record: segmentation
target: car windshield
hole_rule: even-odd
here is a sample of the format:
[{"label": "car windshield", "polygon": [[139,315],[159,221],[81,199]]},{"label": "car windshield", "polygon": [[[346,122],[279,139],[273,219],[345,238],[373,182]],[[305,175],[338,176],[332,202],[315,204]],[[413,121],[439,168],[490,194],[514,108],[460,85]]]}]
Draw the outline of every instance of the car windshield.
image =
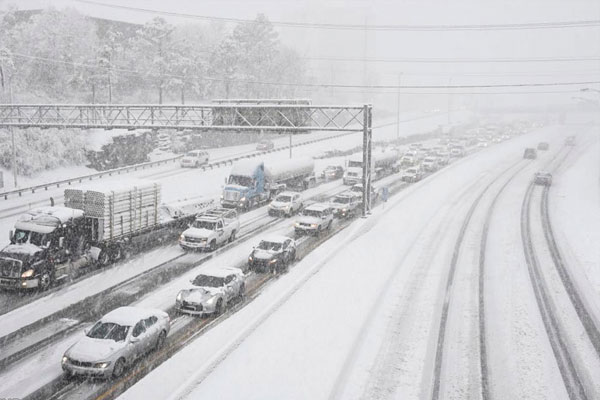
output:
[{"label": "car windshield", "polygon": [[265,241],[261,241],[258,247],[259,249],[264,250],[270,250],[279,251],[281,248],[281,243]]},{"label": "car windshield", "polygon": [[87,336],[91,338],[98,339],[102,339],[113,340],[116,342],[124,341],[126,338],[130,327],[108,322],[105,323],[101,322],[97,322],[88,333]]},{"label": "car windshield", "polygon": [[198,155],[198,153],[196,152],[188,152],[186,155],[186,156],[191,157],[197,157]]},{"label": "car windshield", "polygon": [[275,201],[282,202],[290,202],[292,201],[292,197],[288,195],[280,195],[276,197]]},{"label": "car windshield", "polygon": [[321,211],[312,210],[308,209],[306,209],[301,213],[305,216],[309,216],[321,218]]},{"label": "car windshield", "polygon": [[359,186],[355,186],[350,189],[354,192],[362,193],[363,189],[363,188]]},{"label": "car windshield", "polygon": [[200,229],[216,230],[216,222],[212,221],[199,220],[195,220],[192,226],[195,228]]},{"label": "car windshield", "polygon": [[249,187],[253,186],[252,183],[252,179],[251,177],[243,176],[231,175],[229,178],[228,183],[230,184],[241,185],[239,186]]},{"label": "car windshield", "polygon": [[224,285],[224,278],[220,277],[216,277],[207,275],[199,275],[193,280],[193,285],[203,287],[220,287]]},{"label": "car windshield", "polygon": [[335,199],[334,197],[333,203],[343,204],[347,204],[351,202],[351,198],[349,197],[336,197]]},{"label": "car windshield", "polygon": [[416,173],[417,170],[412,168],[408,168],[410,169],[407,169],[407,173],[413,174]]},{"label": "car windshield", "polygon": [[362,161],[349,161],[348,163],[348,167],[362,167]]},{"label": "car windshield", "polygon": [[47,234],[40,233],[31,231],[27,231],[19,229],[17,229],[14,235],[14,240],[16,244],[30,243],[39,246],[46,246],[50,240]]}]

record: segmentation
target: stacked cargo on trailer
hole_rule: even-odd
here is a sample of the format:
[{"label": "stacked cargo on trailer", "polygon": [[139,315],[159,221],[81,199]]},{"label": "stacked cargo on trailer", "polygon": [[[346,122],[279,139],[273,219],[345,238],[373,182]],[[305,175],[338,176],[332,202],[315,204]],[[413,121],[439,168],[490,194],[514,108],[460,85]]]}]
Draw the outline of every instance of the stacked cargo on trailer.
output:
[{"label": "stacked cargo on trailer", "polygon": [[182,230],[194,221],[195,214],[181,214],[174,218],[164,214],[160,202],[160,184],[138,180],[117,183],[105,182],[93,186],[65,189],[65,207],[55,206],[31,210],[20,218],[10,236],[11,244],[0,252],[0,287],[25,289],[34,288],[46,289],[52,281],[74,276],[82,268],[95,263],[105,265],[122,258],[125,252],[141,249],[177,237]]}]

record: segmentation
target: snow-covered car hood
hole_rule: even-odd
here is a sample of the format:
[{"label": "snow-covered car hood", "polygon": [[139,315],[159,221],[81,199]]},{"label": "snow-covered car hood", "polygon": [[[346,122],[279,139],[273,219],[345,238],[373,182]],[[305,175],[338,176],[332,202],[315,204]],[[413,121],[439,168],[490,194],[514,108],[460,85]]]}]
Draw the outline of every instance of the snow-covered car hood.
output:
[{"label": "snow-covered car hood", "polygon": [[221,291],[219,288],[205,287],[193,287],[195,288],[185,289],[181,291],[182,296],[182,300],[192,303],[198,304],[202,304],[209,300]]},{"label": "snow-covered car hood", "polygon": [[32,256],[41,251],[43,249],[33,244],[27,243],[23,243],[21,244],[13,244],[9,245],[3,249],[4,252],[11,253],[28,255]]},{"label": "snow-covered car hood", "polygon": [[273,208],[283,208],[287,207],[291,205],[291,203],[286,202],[274,201],[270,203],[270,206]]},{"label": "snow-covered car hood", "polygon": [[313,224],[319,224],[322,222],[321,218],[310,216],[302,216],[296,220],[298,223]]},{"label": "snow-covered car hood", "polygon": [[191,227],[193,228],[189,228],[183,232],[183,236],[188,237],[199,239],[206,239],[213,235],[214,235],[214,231],[209,230],[204,228],[195,228]]},{"label": "snow-covered car hood", "polygon": [[278,253],[279,252],[271,250],[255,249],[253,254],[253,258],[257,259],[266,260],[273,258],[274,255]]},{"label": "snow-covered car hood", "polygon": [[108,339],[96,339],[85,336],[66,351],[65,355],[78,361],[89,362],[100,362],[109,360],[112,355],[122,349],[127,345],[126,341],[115,342],[115,341]]}]

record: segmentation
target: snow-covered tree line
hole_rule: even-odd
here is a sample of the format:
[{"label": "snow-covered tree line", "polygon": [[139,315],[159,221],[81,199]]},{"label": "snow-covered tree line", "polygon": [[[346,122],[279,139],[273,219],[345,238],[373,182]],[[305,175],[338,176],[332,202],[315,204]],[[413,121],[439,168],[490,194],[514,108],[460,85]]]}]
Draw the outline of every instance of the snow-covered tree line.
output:
[{"label": "snow-covered tree line", "polygon": [[[0,103],[172,103],[205,102],[214,98],[286,98],[298,96],[293,86],[272,84],[278,82],[297,82],[304,78],[305,68],[297,52],[281,43],[272,25],[265,16],[259,14],[254,21],[231,26],[218,23],[200,23],[173,25],[158,16],[142,26],[89,18],[74,10],[49,8],[39,13],[28,14],[12,9],[0,13]],[[30,129],[18,131],[16,140],[18,172],[28,174],[62,165],[84,163],[84,132]],[[11,169],[10,134],[0,130],[0,166]]]},{"label": "snow-covered tree line", "polygon": [[304,75],[304,66],[297,53],[280,42],[276,31],[264,15],[258,15],[255,20],[230,27],[218,23],[173,25],[158,16],[141,26],[91,19],[71,9],[60,10],[51,8],[27,17],[15,10],[10,10],[0,15],[0,64],[3,101],[9,101],[11,89],[15,102],[45,101],[118,102],[174,102],[199,101],[215,98],[293,97],[294,86],[271,84],[278,82],[298,82]]}]

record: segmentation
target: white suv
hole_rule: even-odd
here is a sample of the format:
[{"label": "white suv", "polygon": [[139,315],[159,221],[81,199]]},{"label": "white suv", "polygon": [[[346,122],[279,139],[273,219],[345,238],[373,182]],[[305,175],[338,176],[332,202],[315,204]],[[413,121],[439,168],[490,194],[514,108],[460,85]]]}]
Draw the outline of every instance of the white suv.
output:
[{"label": "white suv", "polygon": [[189,152],[181,159],[180,163],[182,167],[199,167],[200,165],[207,164],[209,160],[209,156],[208,152],[201,150],[194,150]]},{"label": "white suv", "polygon": [[274,200],[269,204],[268,208],[268,212],[270,216],[282,216],[289,217],[293,214],[297,213],[302,209],[303,205],[302,197],[299,193],[286,191],[278,194]]},{"label": "white suv", "polygon": [[327,203],[317,203],[307,207],[303,210],[301,215],[297,220],[295,224],[295,234],[298,236],[302,234],[308,234],[319,235],[322,231],[331,229],[333,218],[333,208]]}]

